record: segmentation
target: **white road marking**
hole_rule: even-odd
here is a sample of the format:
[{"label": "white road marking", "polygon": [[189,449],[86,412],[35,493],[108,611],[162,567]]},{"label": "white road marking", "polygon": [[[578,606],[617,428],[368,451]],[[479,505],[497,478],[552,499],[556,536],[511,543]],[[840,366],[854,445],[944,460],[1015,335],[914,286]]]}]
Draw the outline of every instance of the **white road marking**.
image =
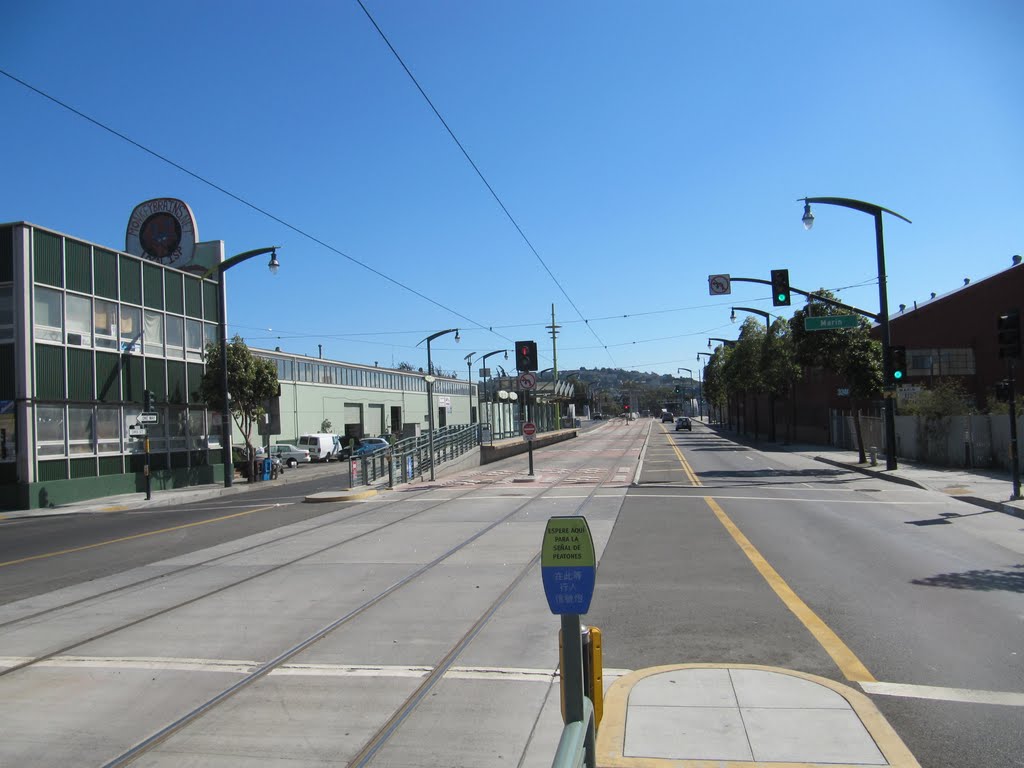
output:
[{"label": "white road marking", "polygon": [[[261,662],[250,660],[228,660],[156,657],[108,657],[58,656],[38,663],[38,667],[167,671],[210,672],[248,674],[259,667]],[[295,664],[284,665],[272,671],[270,675],[340,677],[423,678],[434,669],[428,666],[330,664]],[[495,680],[550,683],[559,679],[558,670],[532,668],[470,667],[450,667],[445,676],[453,679],[476,680]],[[8,668],[31,661],[33,657],[0,657],[0,668]],[[632,670],[610,669],[603,670],[604,679],[622,677]]]},{"label": "white road marking", "polygon": [[858,684],[867,693],[881,695],[933,700],[1024,707],[1024,693],[992,691],[881,682],[862,682]]},{"label": "white road marking", "polygon": [[629,500],[642,499],[650,499],[654,500],[675,498],[686,499],[700,499],[705,496],[709,496],[717,500],[733,500],[756,501],[768,503],[781,502],[812,502],[837,504],[903,505],[907,506],[924,505],[934,505],[940,502],[932,501],[882,501],[878,499],[821,499],[801,497],[795,498],[748,496],[726,496],[709,493],[709,488],[705,486],[694,489],[694,494],[669,494],[635,493],[629,496]]}]

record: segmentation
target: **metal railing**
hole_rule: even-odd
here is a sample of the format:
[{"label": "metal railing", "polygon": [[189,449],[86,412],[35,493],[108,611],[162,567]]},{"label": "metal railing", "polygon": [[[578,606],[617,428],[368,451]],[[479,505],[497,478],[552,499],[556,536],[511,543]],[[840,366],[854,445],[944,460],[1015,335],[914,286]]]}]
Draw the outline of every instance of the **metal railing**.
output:
[{"label": "metal railing", "polygon": [[581,768],[587,766],[592,768],[595,764],[593,736],[594,732],[592,723],[594,719],[594,709],[590,698],[584,697],[583,702],[583,719],[565,724],[551,768]]},{"label": "metal railing", "polygon": [[397,441],[390,448],[377,451],[370,455],[353,457],[350,467],[352,487],[377,483],[385,479],[390,487],[417,479],[430,472],[432,464],[436,467],[457,459],[479,444],[479,425],[461,425],[438,428],[434,433],[434,453],[431,457],[429,438],[426,434]]}]

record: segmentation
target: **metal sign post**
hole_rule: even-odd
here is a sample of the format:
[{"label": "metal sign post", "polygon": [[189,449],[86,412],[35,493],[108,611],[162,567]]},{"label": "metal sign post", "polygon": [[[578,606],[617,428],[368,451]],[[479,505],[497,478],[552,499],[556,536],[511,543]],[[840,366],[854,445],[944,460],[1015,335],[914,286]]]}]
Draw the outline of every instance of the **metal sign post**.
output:
[{"label": "metal sign post", "polygon": [[[546,597],[552,614],[561,615],[562,645],[561,674],[565,723],[585,722],[583,648],[580,615],[589,611],[596,578],[596,559],[592,539],[586,519],[578,516],[556,516],[549,519],[546,525],[541,554],[541,572]],[[594,718],[586,718],[586,766],[594,766],[596,761]]]}]

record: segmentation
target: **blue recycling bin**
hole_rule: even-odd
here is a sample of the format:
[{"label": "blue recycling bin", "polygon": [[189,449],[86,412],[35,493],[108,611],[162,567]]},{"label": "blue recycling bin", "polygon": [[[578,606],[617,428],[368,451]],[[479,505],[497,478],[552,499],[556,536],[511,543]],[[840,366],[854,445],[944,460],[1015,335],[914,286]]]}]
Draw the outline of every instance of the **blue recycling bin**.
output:
[{"label": "blue recycling bin", "polygon": [[262,463],[262,480],[269,481],[271,477],[273,461],[269,458],[265,458]]}]

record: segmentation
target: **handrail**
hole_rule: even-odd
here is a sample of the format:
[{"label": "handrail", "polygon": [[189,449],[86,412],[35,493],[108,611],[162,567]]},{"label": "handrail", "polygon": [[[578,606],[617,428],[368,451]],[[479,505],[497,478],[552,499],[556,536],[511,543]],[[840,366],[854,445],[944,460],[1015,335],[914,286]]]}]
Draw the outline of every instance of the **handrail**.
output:
[{"label": "handrail", "polygon": [[596,764],[596,757],[593,744],[588,745],[588,735],[593,733],[592,724],[594,717],[593,705],[589,697],[583,697],[583,720],[565,724],[551,768],[593,768]]}]

